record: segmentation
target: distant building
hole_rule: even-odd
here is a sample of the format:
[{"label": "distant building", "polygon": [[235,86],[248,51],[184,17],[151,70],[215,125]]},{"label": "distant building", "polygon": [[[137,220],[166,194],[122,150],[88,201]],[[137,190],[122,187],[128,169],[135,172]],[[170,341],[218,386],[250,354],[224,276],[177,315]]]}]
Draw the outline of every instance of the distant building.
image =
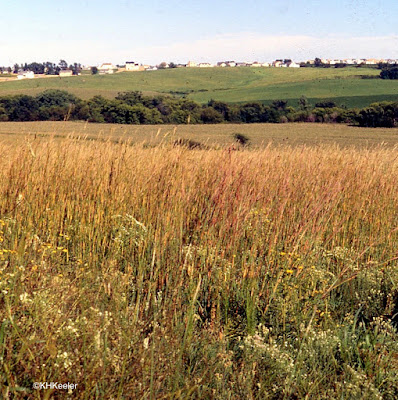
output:
[{"label": "distant building", "polygon": [[33,72],[31,71],[19,71],[17,77],[17,79],[33,79],[35,76]]},{"label": "distant building", "polygon": [[115,67],[112,63],[103,63],[98,69],[99,74],[113,74],[116,69],[117,71],[117,67]]},{"label": "distant building", "polygon": [[66,77],[71,76],[73,75],[73,71],[69,69],[64,69],[66,70],[62,70],[59,72],[59,76],[62,77]]},{"label": "distant building", "polygon": [[125,70],[128,71],[144,71],[145,69],[145,67],[135,62],[131,61],[126,61]]},{"label": "distant building", "polygon": [[203,68],[209,68],[213,67],[213,65],[209,63],[199,63],[198,67]]},{"label": "distant building", "polygon": [[367,59],[365,62],[366,65],[373,65],[378,64],[378,63],[383,61],[384,60],[371,59]]},{"label": "distant building", "polygon": [[197,63],[193,61],[189,61],[186,66],[187,67],[197,67]]},{"label": "distant building", "polygon": [[237,63],[234,61],[225,61],[223,62],[219,62],[218,61],[217,66],[222,67],[233,67],[237,66]]}]

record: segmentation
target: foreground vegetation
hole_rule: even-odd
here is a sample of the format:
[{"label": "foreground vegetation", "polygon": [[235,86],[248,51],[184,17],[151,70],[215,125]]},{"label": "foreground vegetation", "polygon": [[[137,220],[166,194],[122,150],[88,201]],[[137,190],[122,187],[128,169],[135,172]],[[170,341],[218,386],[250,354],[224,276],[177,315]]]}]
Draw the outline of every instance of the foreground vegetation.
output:
[{"label": "foreground vegetation", "polygon": [[374,102],[397,100],[398,93],[398,81],[379,79],[380,69],[347,67],[339,69],[333,68],[324,69],[320,68],[260,68],[242,67],[240,68],[183,68],[141,72],[127,72],[110,75],[86,75],[63,78],[58,77],[41,79],[1,82],[0,87],[0,96],[8,95],[25,94],[34,96],[45,90],[52,89],[65,90],[85,100],[100,95],[111,100],[121,91],[142,91],[146,96],[177,95],[204,104],[212,99],[232,103],[240,103],[257,101],[267,104],[280,99],[288,100],[290,105],[296,105],[301,96],[305,95],[312,104],[330,99],[339,106],[344,105],[348,107],[364,107]]},{"label": "foreground vegetation", "polygon": [[0,385],[2,398],[66,398],[65,392],[48,389],[45,393],[31,390],[33,382],[69,382],[79,384],[72,397],[82,399],[94,398],[309,399],[396,399],[398,394],[397,273],[398,226],[396,182],[398,178],[396,151],[382,148],[370,150],[342,149],[336,146],[312,147],[271,147],[260,150],[226,149],[190,150],[183,146],[161,145],[154,147],[72,139],[53,141],[28,138],[24,145],[0,144],[4,157],[0,159],[0,358]]}]

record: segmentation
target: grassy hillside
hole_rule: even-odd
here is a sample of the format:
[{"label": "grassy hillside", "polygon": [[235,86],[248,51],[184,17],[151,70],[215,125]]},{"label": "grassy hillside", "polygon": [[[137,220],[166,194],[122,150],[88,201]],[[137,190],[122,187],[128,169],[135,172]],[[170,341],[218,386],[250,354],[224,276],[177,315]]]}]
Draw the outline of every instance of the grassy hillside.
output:
[{"label": "grassy hillside", "polygon": [[107,76],[92,76],[84,75],[77,77],[63,78],[55,77],[31,80],[0,82],[0,95],[21,93],[34,94],[50,88],[64,89],[86,99],[98,94],[111,98],[121,91],[134,90],[139,90],[149,94],[171,94],[185,96],[197,101],[204,103],[211,99],[233,102],[259,101],[268,102],[277,99],[288,99],[291,105],[296,105],[299,98],[303,95],[307,96],[313,103],[322,99],[333,99],[339,104],[343,103],[350,107],[356,106],[361,107],[375,101],[398,99],[398,82],[375,79],[361,79],[363,75],[374,76],[379,74],[378,70],[366,68],[323,69],[307,68],[298,69],[256,68],[223,68],[197,69],[179,69],[139,72],[140,73],[123,73]]}]

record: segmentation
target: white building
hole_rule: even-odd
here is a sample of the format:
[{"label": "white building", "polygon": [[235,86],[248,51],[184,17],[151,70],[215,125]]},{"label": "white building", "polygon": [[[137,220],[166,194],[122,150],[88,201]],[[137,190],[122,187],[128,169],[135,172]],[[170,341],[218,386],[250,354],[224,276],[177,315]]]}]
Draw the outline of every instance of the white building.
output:
[{"label": "white building", "polygon": [[126,61],[126,63],[125,67],[126,71],[144,71],[145,69],[145,67],[135,62],[131,61]]},{"label": "white building", "polygon": [[104,63],[98,68],[99,74],[113,74],[116,69],[117,71],[117,67],[115,67],[112,63]]},{"label": "white building", "polygon": [[201,68],[209,68],[213,67],[213,65],[209,63],[199,63],[198,67]]},{"label": "white building", "polygon": [[59,76],[62,77],[68,77],[73,75],[73,71],[69,69],[67,69],[59,71]]},{"label": "white building", "polygon": [[18,74],[17,79],[33,79],[35,76],[33,72],[31,71],[19,71]]}]

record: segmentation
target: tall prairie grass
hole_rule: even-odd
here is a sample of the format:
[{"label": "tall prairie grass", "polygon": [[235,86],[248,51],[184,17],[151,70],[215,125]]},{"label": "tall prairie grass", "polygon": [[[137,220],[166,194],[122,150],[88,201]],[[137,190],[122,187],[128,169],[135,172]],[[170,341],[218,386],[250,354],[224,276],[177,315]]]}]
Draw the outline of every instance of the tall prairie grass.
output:
[{"label": "tall prairie grass", "polygon": [[[67,139],[0,145],[0,312],[0,385],[2,398],[151,399],[169,398],[194,399],[395,399],[398,395],[397,287],[398,231],[398,153],[393,149],[354,150],[332,146],[304,147],[270,147],[260,150],[191,150],[167,145],[155,147]],[[33,382],[78,383],[72,394],[61,390],[33,390]]]}]

